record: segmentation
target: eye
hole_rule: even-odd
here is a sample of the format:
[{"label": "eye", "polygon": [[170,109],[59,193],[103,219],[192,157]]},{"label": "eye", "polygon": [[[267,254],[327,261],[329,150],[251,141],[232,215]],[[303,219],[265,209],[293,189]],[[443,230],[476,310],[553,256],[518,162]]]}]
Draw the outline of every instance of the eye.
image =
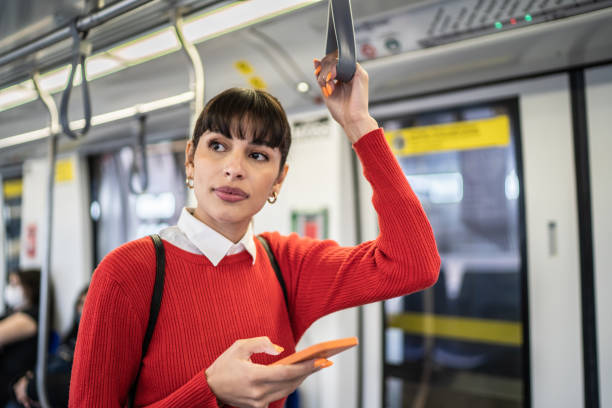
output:
[{"label": "eye", "polygon": [[215,140],[213,140],[209,142],[209,148],[214,151],[218,152],[222,152],[227,150],[225,146],[221,143]]},{"label": "eye", "polygon": [[258,161],[267,161],[269,160],[268,156],[262,153],[258,152],[254,152],[250,154],[250,157]]}]

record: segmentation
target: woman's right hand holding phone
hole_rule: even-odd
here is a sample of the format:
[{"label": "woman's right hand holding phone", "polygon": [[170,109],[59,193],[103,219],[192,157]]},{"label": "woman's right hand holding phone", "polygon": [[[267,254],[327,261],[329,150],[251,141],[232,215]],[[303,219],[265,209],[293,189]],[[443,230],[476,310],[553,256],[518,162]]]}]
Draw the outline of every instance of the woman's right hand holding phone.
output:
[{"label": "woman's right hand holding phone", "polygon": [[253,363],[250,358],[252,354],[263,353],[277,355],[284,351],[281,347],[274,345],[268,337],[256,337],[258,338],[242,339],[237,341],[215,360],[205,371],[209,387],[216,396],[221,406],[225,404],[241,408],[266,408],[271,402],[279,400],[287,396],[292,392],[311,374],[332,364],[325,359],[309,360],[297,364],[268,366]]}]

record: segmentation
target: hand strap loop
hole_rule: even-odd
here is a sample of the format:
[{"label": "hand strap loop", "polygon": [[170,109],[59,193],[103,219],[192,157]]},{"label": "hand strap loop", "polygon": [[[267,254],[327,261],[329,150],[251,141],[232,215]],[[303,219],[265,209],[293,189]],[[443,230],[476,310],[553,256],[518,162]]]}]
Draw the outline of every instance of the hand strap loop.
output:
[{"label": "hand strap loop", "polygon": [[[85,61],[91,52],[91,43],[85,40],[88,32],[84,32],[81,38],[76,25],[77,21],[75,18],[70,27],[73,40],[72,63],[71,69],[67,84],[62,95],[60,110],[60,121],[63,133],[75,140],[85,136],[88,132],[91,126],[91,107],[89,90],[86,76]],[[85,124],[83,128],[79,131],[74,131],[70,129],[70,125],[68,117],[68,110],[69,102],[76,70],[80,63],[81,69],[81,87],[82,93]]]},{"label": "hand strap loop", "polygon": [[351,80],[356,70],[355,41],[354,29],[351,9],[350,0],[329,0],[327,41],[326,46],[326,55],[338,49],[338,58],[336,78],[343,82],[347,82]]}]

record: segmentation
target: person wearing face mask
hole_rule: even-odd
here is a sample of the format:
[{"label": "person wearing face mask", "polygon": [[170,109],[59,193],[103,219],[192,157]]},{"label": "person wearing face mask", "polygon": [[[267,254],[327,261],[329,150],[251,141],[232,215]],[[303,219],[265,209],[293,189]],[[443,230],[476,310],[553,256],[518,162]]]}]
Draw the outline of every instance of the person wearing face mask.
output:
[{"label": "person wearing face mask", "polygon": [[4,299],[8,310],[6,314],[0,317],[0,406],[4,406],[10,397],[12,381],[35,365],[37,350],[38,315],[39,307],[40,270],[27,270],[25,271],[11,272],[4,293]]},{"label": "person wearing face mask", "polygon": [[[47,394],[49,402],[53,407],[66,407],[68,402],[70,379],[73,358],[77,337],[78,329],[83,308],[89,287],[85,287],[79,294],[75,303],[74,308],[73,323],[71,328],[59,347],[56,353],[49,356],[49,360],[47,366],[47,379],[46,383],[48,391]],[[13,387],[15,395],[15,399],[4,408],[10,408],[23,407],[30,408],[39,406],[35,372],[33,368],[16,381]]]}]

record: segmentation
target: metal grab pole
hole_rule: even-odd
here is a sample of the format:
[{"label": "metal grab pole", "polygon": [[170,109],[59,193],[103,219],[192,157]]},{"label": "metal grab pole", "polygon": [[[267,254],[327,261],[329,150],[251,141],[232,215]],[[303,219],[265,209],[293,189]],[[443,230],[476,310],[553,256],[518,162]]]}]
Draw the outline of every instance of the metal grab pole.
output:
[{"label": "metal grab pole", "polygon": [[190,124],[189,131],[193,132],[197,119],[204,107],[204,101],[205,81],[202,61],[196,48],[193,44],[185,38],[183,31],[183,18],[176,8],[172,18],[177,36],[181,44],[191,63],[190,68],[190,90],[194,92],[194,99],[191,106],[192,110],[190,117]]},{"label": "metal grab pole", "polygon": [[49,304],[50,297],[49,294],[51,262],[52,219],[54,202],[53,197],[57,139],[59,129],[59,125],[57,108],[54,101],[48,92],[44,91],[40,86],[38,72],[33,75],[33,82],[40,98],[47,108],[50,116],[50,128],[48,162],[49,163],[47,192],[48,196],[48,205],[46,211],[46,219],[47,223],[46,236],[46,246],[41,271],[40,300],[39,311],[37,355],[36,374],[36,383],[39,401],[42,408],[50,408],[51,406],[48,401],[46,390],[47,357],[48,345],[49,321],[49,307],[54,305]]},{"label": "metal grab pole", "polygon": [[[154,0],[124,0],[113,4],[103,9],[88,16],[81,18],[77,21],[76,26],[79,31],[87,31],[111,19],[128,12],[136,8]],[[71,37],[71,28],[68,26],[57,30],[37,40],[13,50],[0,57],[0,66],[8,64],[18,59],[29,55]]]}]

